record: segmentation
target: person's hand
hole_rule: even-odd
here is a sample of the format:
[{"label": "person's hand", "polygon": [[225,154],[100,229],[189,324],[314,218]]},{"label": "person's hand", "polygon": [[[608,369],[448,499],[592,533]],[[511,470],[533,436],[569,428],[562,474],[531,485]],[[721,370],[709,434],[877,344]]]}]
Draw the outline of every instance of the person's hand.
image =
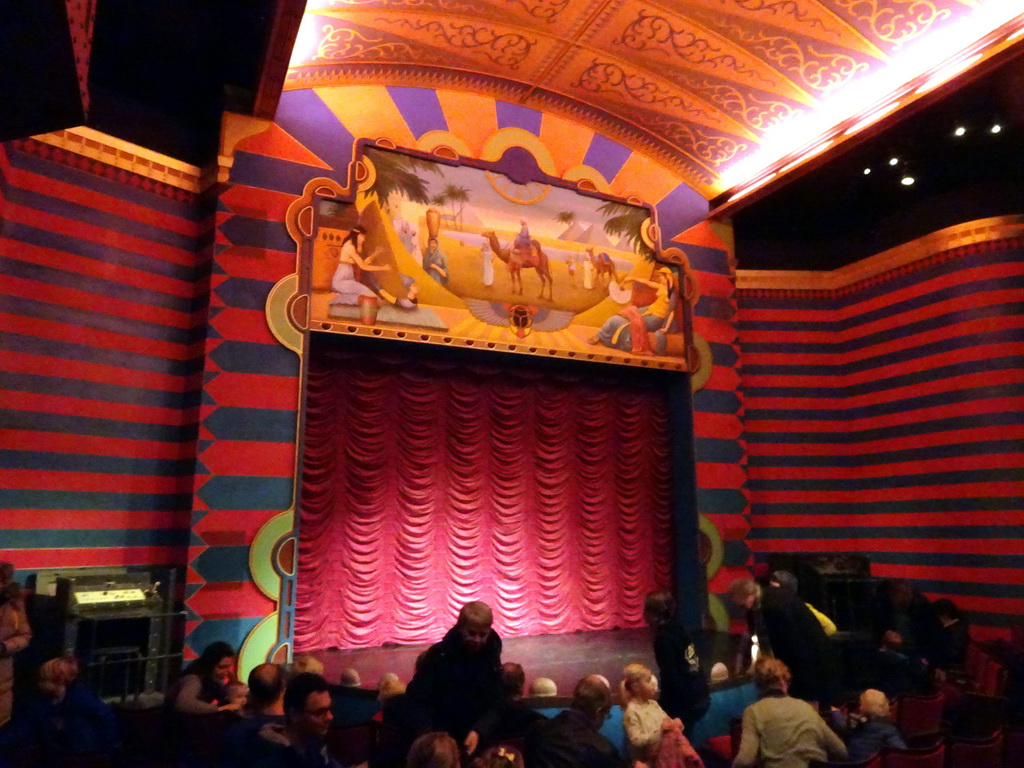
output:
[{"label": "person's hand", "polygon": [[218,707],[218,711],[236,711],[240,709],[243,705],[244,701],[242,700],[235,700],[223,705]]},{"label": "person's hand", "polygon": [[465,747],[468,755],[472,755],[477,749],[479,742],[479,734],[475,731],[470,731],[464,742]]}]

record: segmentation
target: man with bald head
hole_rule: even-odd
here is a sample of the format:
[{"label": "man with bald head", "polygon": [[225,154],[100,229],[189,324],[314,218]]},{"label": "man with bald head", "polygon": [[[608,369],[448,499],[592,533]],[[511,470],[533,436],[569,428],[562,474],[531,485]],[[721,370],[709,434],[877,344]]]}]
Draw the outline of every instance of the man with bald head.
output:
[{"label": "man with bald head", "polygon": [[614,745],[600,733],[600,729],[611,710],[613,697],[605,680],[597,675],[591,675],[580,680],[575,687],[570,707],[548,721],[539,723],[527,735],[525,747],[525,763],[532,768],[625,768],[627,763]]},{"label": "man with bald head", "polygon": [[249,766],[265,748],[259,732],[268,724],[285,725],[284,708],[285,678],[282,668],[275,664],[265,663],[255,667],[248,676],[249,695],[247,703],[240,713],[245,718],[229,726],[224,736],[221,763],[222,768],[241,768]]},{"label": "man with bald head", "polygon": [[481,742],[488,739],[500,718],[503,696],[501,652],[502,641],[492,628],[493,613],[485,602],[473,601],[462,607],[455,627],[427,651],[407,689],[408,702],[414,715],[416,735],[435,730],[447,731],[472,756]]}]

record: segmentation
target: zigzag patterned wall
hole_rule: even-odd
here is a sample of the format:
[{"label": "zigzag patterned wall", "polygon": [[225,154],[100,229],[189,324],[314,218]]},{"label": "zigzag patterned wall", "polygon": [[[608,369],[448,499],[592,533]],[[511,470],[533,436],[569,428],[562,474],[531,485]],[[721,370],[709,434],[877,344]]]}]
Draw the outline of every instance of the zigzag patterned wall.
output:
[{"label": "zigzag patterned wall", "polygon": [[743,438],[743,399],[740,384],[740,358],[735,318],[737,311],[734,293],[735,277],[728,244],[721,239],[711,225],[703,223],[673,238],[688,255],[702,293],[693,311],[695,330],[709,343],[713,364],[710,378],[693,396],[698,510],[715,525],[724,547],[720,567],[710,575],[708,586],[711,594],[722,595],[734,579],[749,577],[752,557],[745,541],[750,529],[749,506],[746,491],[746,448]]},{"label": "zigzag patterned wall", "polygon": [[837,292],[741,291],[738,304],[752,529],[748,543],[755,552],[855,552],[869,555],[874,576],[912,578],[929,597],[948,597],[971,612],[980,639],[1003,634],[1012,617],[1024,614],[1020,575],[1024,564],[1024,419],[1024,239],[996,241],[949,250]]},{"label": "zigzag patterned wall", "polygon": [[[478,157],[487,139],[500,128],[515,127],[534,135],[550,150],[559,174],[584,165],[599,172],[615,195],[634,195],[657,203],[664,242],[703,219],[707,203],[667,170],[583,126],[533,110],[469,94],[418,88],[353,87],[285,92],[274,124],[240,118],[229,124],[224,154],[234,154],[230,177],[219,201],[210,305],[211,321],[204,385],[193,537],[189,557],[190,652],[198,651],[213,638],[239,643],[273,606],[254,586],[248,565],[248,545],[258,527],[292,503],[298,393],[298,358],[271,338],[261,312],[271,286],[294,270],[294,248],[283,226],[285,208],[311,178],[324,175],[345,184],[356,138],[385,138],[400,146],[416,148],[425,135],[441,130],[465,152]],[[735,395],[735,350],[729,325],[731,284],[725,248],[710,232],[700,231],[676,239],[689,254],[694,241],[694,267],[715,283],[697,308],[702,330],[715,326],[714,354],[728,361],[713,373],[714,389],[725,396],[703,398],[698,408],[729,423],[732,447],[721,449],[715,439],[719,426],[702,426],[709,441],[698,448],[711,482],[726,495],[704,497],[708,505],[728,504],[728,512],[742,521],[742,482],[724,467],[743,452],[737,448],[739,403]],[[746,562],[746,551],[731,547],[732,562]]]},{"label": "zigzag patterned wall", "polygon": [[4,391],[0,425],[0,556],[13,561],[21,578],[38,568],[128,565],[185,565],[191,501],[205,313],[204,270],[201,257],[205,224],[197,196],[32,140],[0,144],[0,378]]}]

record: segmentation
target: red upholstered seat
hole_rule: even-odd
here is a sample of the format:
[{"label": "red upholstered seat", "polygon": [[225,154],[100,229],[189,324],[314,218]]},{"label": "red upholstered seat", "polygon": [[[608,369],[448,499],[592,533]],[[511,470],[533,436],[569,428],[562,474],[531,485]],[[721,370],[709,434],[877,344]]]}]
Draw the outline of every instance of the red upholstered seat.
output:
[{"label": "red upholstered seat", "polygon": [[1007,668],[997,660],[991,657],[987,657],[982,675],[982,679],[979,688],[980,692],[989,696],[1000,696],[1004,695],[1007,678]]},{"label": "red upholstered seat", "polygon": [[882,764],[882,756],[880,752],[863,760],[855,762],[829,762],[823,763],[815,761],[811,763],[810,768],[881,768]]},{"label": "red upholstered seat", "polygon": [[941,725],[944,701],[944,697],[940,693],[926,696],[908,695],[901,696],[898,700],[896,723],[905,738],[911,739],[918,736],[941,733]]},{"label": "red upholstered seat", "polygon": [[974,683],[976,687],[980,685],[982,674],[987,656],[983,649],[973,642],[968,645],[966,657],[965,667],[968,678]]},{"label": "red upholstered seat", "polygon": [[882,768],[945,768],[945,743],[940,743],[936,746],[925,749],[886,749],[882,755]]},{"label": "red upholstered seat", "polygon": [[[997,768],[1001,764],[1003,748],[1003,735],[1001,731],[997,731],[990,736],[981,739],[959,738],[951,738],[947,740],[947,768]],[[1024,763],[1024,755],[1021,755],[1022,761]]]},{"label": "red upholstered seat", "polygon": [[1024,761],[1024,728],[1014,726],[1010,726],[1004,729],[1003,736],[1003,764],[1004,768],[1013,768]]},{"label": "red upholstered seat", "polygon": [[326,738],[326,746],[329,754],[344,766],[353,766],[367,762],[372,756],[377,737],[377,722],[369,721],[364,723],[339,727],[332,727],[329,731]]}]

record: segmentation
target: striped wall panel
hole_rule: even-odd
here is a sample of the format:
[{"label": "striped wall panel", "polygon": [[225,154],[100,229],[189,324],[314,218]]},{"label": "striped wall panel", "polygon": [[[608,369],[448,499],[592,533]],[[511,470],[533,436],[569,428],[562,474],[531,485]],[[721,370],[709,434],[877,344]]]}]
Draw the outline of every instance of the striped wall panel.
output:
[{"label": "striped wall panel", "polygon": [[708,581],[709,591],[721,598],[734,578],[748,577],[752,557],[746,542],[750,529],[750,510],[746,492],[747,462],[743,431],[744,406],[740,374],[741,363],[735,320],[734,275],[728,249],[709,224],[702,223],[673,238],[687,254],[700,287],[701,295],[694,309],[694,330],[707,341],[712,354],[713,366],[709,380],[693,397],[698,508],[716,527],[723,544],[722,563]]},{"label": "striped wall panel", "polygon": [[204,221],[195,196],[29,139],[0,145],[0,380],[3,390],[0,439],[0,557],[14,561],[20,579],[39,569],[76,566],[184,565],[190,519],[202,349],[201,304],[195,289],[204,269],[199,256]]},{"label": "striped wall panel", "polygon": [[1024,614],[1020,574],[1024,559],[1024,240],[1002,240],[948,251],[840,292],[814,295],[798,292],[742,291],[738,301],[752,530],[748,542],[754,552],[855,552],[869,555],[875,576],[913,578],[930,597],[948,597],[969,610],[981,637],[1004,634],[1012,617]]}]

